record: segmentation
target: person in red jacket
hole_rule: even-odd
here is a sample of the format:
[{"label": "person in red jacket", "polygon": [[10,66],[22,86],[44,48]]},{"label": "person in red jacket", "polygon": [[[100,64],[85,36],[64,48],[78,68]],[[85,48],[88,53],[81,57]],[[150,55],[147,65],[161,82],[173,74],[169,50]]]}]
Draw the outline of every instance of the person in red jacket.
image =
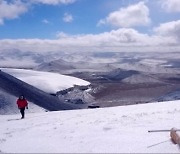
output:
[{"label": "person in red jacket", "polygon": [[21,119],[24,119],[25,113],[25,108],[28,109],[28,105],[27,101],[23,95],[22,95],[18,98],[17,103],[18,107],[20,110],[21,115],[22,115]]}]

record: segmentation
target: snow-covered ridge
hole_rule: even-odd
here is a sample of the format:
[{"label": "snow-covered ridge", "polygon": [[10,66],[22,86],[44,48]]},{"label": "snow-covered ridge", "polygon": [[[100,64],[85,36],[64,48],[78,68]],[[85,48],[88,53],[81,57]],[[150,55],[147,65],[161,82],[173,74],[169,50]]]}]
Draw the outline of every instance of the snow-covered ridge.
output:
[{"label": "snow-covered ridge", "polygon": [[179,149],[177,145],[172,144],[170,137],[170,132],[148,133],[148,130],[169,129],[173,127],[180,128],[179,118],[180,116],[180,101],[172,101],[170,102],[145,104],[97,109],[91,109],[51,112],[35,114],[26,114],[26,118],[22,120],[18,120],[21,115],[0,116],[0,121],[1,125],[0,130],[0,151],[7,153],[27,153],[27,149],[29,153],[179,153]]},{"label": "snow-covered ridge", "polygon": [[62,90],[67,89],[74,86],[74,85],[85,86],[89,85],[90,83],[84,80],[73,77],[68,76],[59,74],[57,73],[44,72],[31,70],[19,69],[2,68],[1,70],[19,79],[44,91],[48,93],[55,93]]}]

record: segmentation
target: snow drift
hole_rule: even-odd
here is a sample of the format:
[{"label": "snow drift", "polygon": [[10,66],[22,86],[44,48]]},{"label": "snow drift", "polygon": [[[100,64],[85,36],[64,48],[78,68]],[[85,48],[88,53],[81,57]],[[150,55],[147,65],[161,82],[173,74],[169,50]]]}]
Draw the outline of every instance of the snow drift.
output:
[{"label": "snow drift", "polygon": [[81,79],[64,75],[63,75],[56,73],[45,72],[29,70],[21,69],[16,69],[2,68],[1,70],[23,81],[39,89],[48,93],[52,93],[54,94],[59,91],[72,87],[75,85],[80,85],[85,86],[90,84],[90,83]]}]

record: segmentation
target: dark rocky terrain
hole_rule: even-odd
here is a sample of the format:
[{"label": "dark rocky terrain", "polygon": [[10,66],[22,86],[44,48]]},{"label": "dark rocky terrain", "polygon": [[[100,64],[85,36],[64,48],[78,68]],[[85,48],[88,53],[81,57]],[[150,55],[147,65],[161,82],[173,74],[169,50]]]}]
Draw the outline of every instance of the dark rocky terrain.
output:
[{"label": "dark rocky terrain", "polygon": [[[180,89],[180,81],[176,80],[172,80],[168,78],[165,79],[165,74],[163,78],[158,78],[156,83],[153,79],[152,82],[146,82],[141,81],[141,83],[136,82],[138,83],[132,82],[134,83],[128,82],[124,82],[120,79],[118,80],[114,80],[107,78],[101,78],[99,75],[95,80],[95,77],[91,78],[91,76],[88,78],[86,73],[80,75],[78,74],[74,74],[74,76],[85,79],[91,82],[92,84],[92,95],[95,99],[97,103],[95,104],[103,107],[107,107],[123,105],[129,105],[143,103],[153,102],[158,101],[161,96],[161,101],[163,101],[163,97],[165,97],[170,93],[172,93],[179,89]],[[150,78],[154,79],[156,77],[157,79],[158,75],[153,75]],[[174,100],[173,94],[172,97],[168,100]],[[144,78],[147,77],[148,76],[144,76]]]}]

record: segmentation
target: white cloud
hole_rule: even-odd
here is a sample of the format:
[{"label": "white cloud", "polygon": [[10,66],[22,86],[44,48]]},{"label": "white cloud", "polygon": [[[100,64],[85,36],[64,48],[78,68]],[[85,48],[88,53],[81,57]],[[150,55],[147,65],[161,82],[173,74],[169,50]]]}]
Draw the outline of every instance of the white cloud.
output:
[{"label": "white cloud", "polygon": [[30,2],[35,3],[40,3],[49,5],[53,5],[64,4],[71,4],[75,2],[77,0],[30,0]]},{"label": "white cloud", "polygon": [[0,18],[0,25],[3,25],[4,23],[3,19]]},{"label": "white cloud", "polygon": [[149,17],[149,10],[147,6],[146,6],[144,2],[140,2],[137,4],[128,6],[127,8],[120,8],[118,11],[112,12],[104,19],[101,19],[98,23],[97,25],[99,26],[105,24],[109,24],[116,27],[131,27],[144,25],[148,25],[150,22],[151,21]]},{"label": "white cloud", "polygon": [[174,21],[170,22],[161,24],[159,27],[154,28],[154,31],[160,35],[167,37],[171,37],[180,41],[180,20],[176,20],[178,21]]},{"label": "white cloud", "polygon": [[134,29],[128,28],[120,28],[120,29],[102,33],[98,34],[89,34],[73,35],[69,35],[60,31],[57,35],[59,38],[55,40],[51,40],[45,39],[47,40],[37,39],[22,39],[14,40],[8,39],[0,40],[0,43],[1,49],[10,49],[15,47],[20,50],[23,51],[45,52],[52,51],[62,51],[75,52],[80,51],[84,52],[97,51],[97,52],[104,51],[114,51],[118,52],[125,51],[132,51],[130,52],[137,51],[143,52],[150,51],[155,51],[153,52],[160,51],[165,51],[169,52],[176,51],[180,51],[180,40],[175,39],[175,37],[169,36],[170,35],[165,36],[160,35],[158,32],[151,36],[146,34],[140,33]]},{"label": "white cloud", "polygon": [[4,24],[4,20],[9,19],[13,19],[17,18],[22,14],[26,12],[28,11],[26,10],[28,10],[26,5],[20,1],[12,1],[12,3],[8,3],[8,2],[4,0],[0,0],[0,25]]},{"label": "white cloud", "polygon": [[43,19],[42,22],[42,23],[46,24],[50,24],[50,23],[47,19]]},{"label": "white cloud", "polygon": [[180,0],[161,0],[161,4],[162,8],[166,10],[168,12],[180,12]]},{"label": "white cloud", "polygon": [[63,19],[63,21],[69,23],[73,21],[73,16],[71,14],[67,13],[65,13]]},{"label": "white cloud", "polygon": [[59,38],[68,38],[69,36],[69,35],[63,32],[57,32],[56,37]]}]

